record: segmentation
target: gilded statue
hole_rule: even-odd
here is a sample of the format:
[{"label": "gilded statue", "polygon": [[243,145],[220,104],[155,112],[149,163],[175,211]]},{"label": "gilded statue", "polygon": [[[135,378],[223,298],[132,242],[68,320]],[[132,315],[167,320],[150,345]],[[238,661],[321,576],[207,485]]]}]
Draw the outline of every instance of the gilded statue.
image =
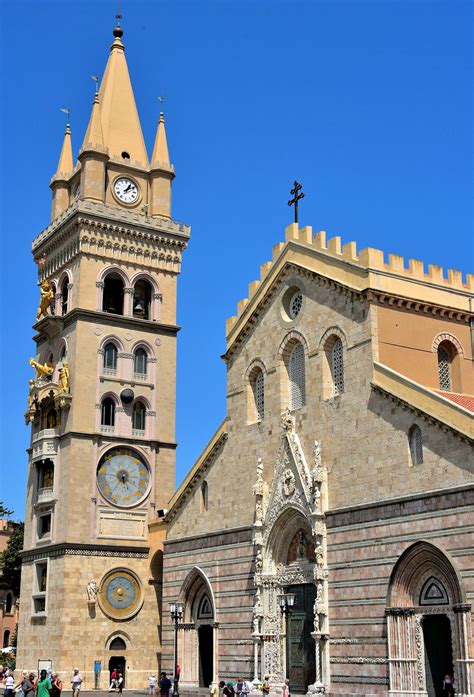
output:
[{"label": "gilded statue", "polygon": [[46,362],[43,364],[41,364],[32,358],[30,358],[29,363],[31,366],[35,368],[37,373],[37,377],[47,377],[51,376],[54,371],[54,366]]},{"label": "gilded statue", "polygon": [[58,388],[59,393],[69,393],[70,388],[69,381],[69,369],[68,362],[64,361],[59,371]]},{"label": "gilded statue", "polygon": [[54,298],[54,292],[52,287],[48,280],[43,280],[40,284],[40,300],[38,310],[37,309],[36,321],[40,321],[41,316],[47,317],[47,311],[52,302]]}]

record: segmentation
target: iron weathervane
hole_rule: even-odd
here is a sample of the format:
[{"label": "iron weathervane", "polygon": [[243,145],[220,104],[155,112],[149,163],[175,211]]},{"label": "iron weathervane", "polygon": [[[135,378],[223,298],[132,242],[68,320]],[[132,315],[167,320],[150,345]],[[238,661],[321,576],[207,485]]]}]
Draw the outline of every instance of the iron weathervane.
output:
[{"label": "iron weathervane", "polygon": [[298,201],[306,196],[302,190],[302,186],[296,179],[294,182],[294,188],[289,193],[294,197],[288,201],[288,206],[292,206],[294,203],[295,209],[294,207],[295,217],[295,223],[298,223]]}]

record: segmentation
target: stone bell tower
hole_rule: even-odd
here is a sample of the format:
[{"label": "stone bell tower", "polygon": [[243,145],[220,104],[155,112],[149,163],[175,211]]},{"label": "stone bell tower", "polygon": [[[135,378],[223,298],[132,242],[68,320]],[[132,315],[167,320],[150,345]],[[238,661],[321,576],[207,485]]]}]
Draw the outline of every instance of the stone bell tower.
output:
[{"label": "stone bell tower", "polygon": [[56,173],[52,179],[52,222],[33,240],[33,254],[38,264],[41,296],[35,327],[36,356],[30,360],[33,372],[25,417],[32,429],[29,453],[25,538],[23,557],[18,662],[22,669],[38,671],[38,660],[47,661],[68,680],[73,666],[82,670],[85,688],[106,687],[113,667],[124,673],[126,688],[142,688],[147,675],[158,670],[161,652],[159,602],[155,592],[159,563],[149,557],[148,526],[173,495],[175,478],[176,304],[177,279],[191,230],[171,218],[171,187],[175,174],[169,158],[163,113],[160,114],[152,158],[148,158],[127,65],[121,27],[117,25],[102,83],[94,98],[90,120],[75,166],[68,124]]}]

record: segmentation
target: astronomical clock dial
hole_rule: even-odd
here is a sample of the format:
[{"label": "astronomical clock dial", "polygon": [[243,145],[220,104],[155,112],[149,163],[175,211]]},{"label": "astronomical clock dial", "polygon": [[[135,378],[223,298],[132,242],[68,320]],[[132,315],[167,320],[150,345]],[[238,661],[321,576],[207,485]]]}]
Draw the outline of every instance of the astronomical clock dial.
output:
[{"label": "astronomical clock dial", "polygon": [[116,179],[113,185],[115,196],[122,202],[128,204],[134,204],[138,199],[139,193],[138,186],[132,179],[125,177],[121,177]]},{"label": "astronomical clock dial", "polygon": [[105,453],[99,462],[97,473],[97,484],[100,492],[107,501],[117,506],[124,507],[134,506],[144,499],[148,492],[150,481],[150,473],[147,466],[139,454],[132,450],[123,448],[115,448]]},{"label": "astronomical clock dial", "polygon": [[107,573],[100,584],[98,595],[98,601],[101,608],[105,614],[114,619],[123,620],[127,619],[136,614],[139,610],[143,601],[143,597],[141,585],[138,578],[134,573],[127,569],[114,569]]}]

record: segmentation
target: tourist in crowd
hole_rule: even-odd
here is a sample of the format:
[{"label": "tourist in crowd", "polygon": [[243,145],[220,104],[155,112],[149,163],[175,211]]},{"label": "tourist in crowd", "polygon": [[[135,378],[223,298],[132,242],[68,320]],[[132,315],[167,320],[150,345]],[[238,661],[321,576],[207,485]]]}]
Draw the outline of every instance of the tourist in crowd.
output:
[{"label": "tourist in crowd", "polygon": [[14,692],[18,693],[18,697],[28,697],[28,695],[31,697],[34,691],[34,687],[35,677],[34,673],[27,674],[29,673],[23,670],[21,680],[14,686]]},{"label": "tourist in crowd", "polygon": [[117,686],[117,690],[119,694],[122,694],[124,679],[122,673],[118,672],[117,676],[117,680],[116,682]]},{"label": "tourist in crowd", "polygon": [[160,693],[161,697],[169,697],[169,693],[171,688],[171,682],[164,671],[160,673],[160,679],[159,683],[160,689]]},{"label": "tourist in crowd", "polygon": [[36,697],[49,697],[52,686],[50,681],[47,675],[47,671],[42,668],[39,678],[36,683]]},{"label": "tourist in crowd", "polygon": [[150,695],[155,695],[156,691],[156,678],[154,674],[151,674],[149,678],[148,693]]},{"label": "tourist in crowd", "polygon": [[282,697],[290,697],[290,687],[289,680],[290,679],[286,678],[283,686]]},{"label": "tourist in crowd", "polygon": [[4,689],[4,697],[12,697],[14,693],[14,689],[15,683],[13,675],[11,671],[8,671],[3,681],[5,686]]},{"label": "tourist in crowd", "polygon": [[82,685],[83,680],[82,675],[79,670],[79,668],[74,668],[73,675],[71,679],[72,693],[72,697],[79,697],[80,692]]},{"label": "tourist in crowd", "polygon": [[235,695],[234,685],[232,681],[228,681],[225,685],[223,691],[223,695],[226,697],[234,697]]},{"label": "tourist in crowd", "polygon": [[117,685],[117,672],[115,668],[111,671],[110,680],[109,692],[110,692],[116,689]]},{"label": "tourist in crowd", "polygon": [[264,680],[262,684],[262,691],[263,695],[268,695],[270,691],[270,677],[267,673],[264,677]]},{"label": "tourist in crowd", "polygon": [[450,672],[445,675],[443,682],[443,688],[444,694],[449,695],[453,695],[455,694],[454,683],[455,681],[454,676],[452,672]]},{"label": "tourist in crowd", "polygon": [[51,675],[51,683],[52,687],[51,692],[51,697],[60,697],[63,687],[62,681],[57,673],[53,672]]}]

